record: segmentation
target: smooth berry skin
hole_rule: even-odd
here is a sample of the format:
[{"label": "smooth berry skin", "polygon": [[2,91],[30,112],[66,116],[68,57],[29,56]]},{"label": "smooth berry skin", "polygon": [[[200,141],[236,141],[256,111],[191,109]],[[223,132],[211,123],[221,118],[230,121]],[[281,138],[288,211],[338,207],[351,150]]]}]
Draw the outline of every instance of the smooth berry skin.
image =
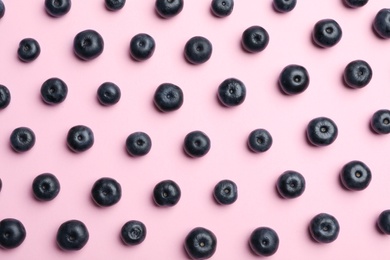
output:
[{"label": "smooth berry skin", "polygon": [[333,143],[336,139],[338,135],[338,130],[337,126],[334,121],[328,118],[324,117],[317,117],[319,118],[312,119],[309,123],[307,127],[307,132],[306,130],[308,140],[312,145],[320,147],[325,146],[327,146]]},{"label": "smooth berry skin", "polygon": [[349,7],[353,8],[357,8],[362,7],[368,3],[368,0],[344,0],[344,3]]},{"label": "smooth berry skin", "polygon": [[390,210],[384,210],[379,216],[377,220],[377,225],[378,227],[381,231],[382,232],[387,235],[390,235]]},{"label": "smooth berry skin", "polygon": [[67,251],[77,251],[83,248],[87,243],[89,239],[89,232],[85,224],[78,220],[70,220],[61,224],[57,232],[56,238],[57,244],[62,250]]},{"label": "smooth berry skin", "polygon": [[132,246],[140,244],[145,240],[147,234],[147,230],[145,225],[141,222],[136,220],[132,220],[127,222],[122,226],[121,233],[121,238],[124,244]]},{"label": "smooth berry skin", "polygon": [[181,195],[181,190],[177,183],[171,180],[165,180],[160,182],[154,187],[153,194],[153,198],[156,205],[160,207],[171,207],[175,205],[179,202]]},{"label": "smooth berry skin", "polygon": [[35,198],[40,201],[50,201],[57,197],[60,191],[60,184],[56,176],[50,173],[44,173],[39,175],[33,180],[32,187],[33,193]]},{"label": "smooth berry skin", "polygon": [[97,96],[98,100],[102,105],[107,106],[111,106],[119,102],[119,101],[121,97],[121,91],[119,87],[115,84],[111,82],[106,82],[102,84],[98,88],[97,92]]},{"label": "smooth berry skin", "polygon": [[93,30],[85,30],[80,32],[75,36],[73,44],[74,52],[81,60],[88,61],[92,60],[96,58],[101,55],[104,49],[104,41],[101,35],[97,32]]},{"label": "smooth berry skin", "polygon": [[260,153],[268,151],[271,148],[273,141],[271,134],[266,130],[264,129],[255,129],[249,134],[247,143],[250,150],[255,153]]},{"label": "smooth berry skin", "polygon": [[154,96],[154,103],[157,108],[162,112],[169,112],[177,110],[183,105],[184,99],[184,95],[182,89],[176,85],[169,83],[162,83],[156,90]]},{"label": "smooth berry skin", "polygon": [[234,4],[234,0],[212,0],[211,7],[211,9],[214,15],[218,17],[224,17],[228,16],[233,12]]},{"label": "smooth berry skin", "polygon": [[92,131],[89,127],[82,125],[76,125],[69,130],[67,136],[67,144],[70,150],[76,153],[84,152],[92,147],[94,143],[94,135]]},{"label": "smooth berry skin", "polygon": [[304,193],[306,184],[304,176],[299,173],[295,171],[285,171],[278,179],[276,185],[278,191],[280,195],[281,196],[286,199],[291,199],[296,198],[300,196]]},{"label": "smooth berry skin", "polygon": [[284,13],[292,11],[295,7],[297,2],[297,0],[273,0],[273,5],[276,11],[281,12],[279,13]]},{"label": "smooth berry skin", "polygon": [[195,65],[202,64],[208,61],[210,58],[212,54],[212,45],[210,41],[204,37],[200,36],[195,36],[188,40],[185,46],[184,53],[186,60],[190,63]]},{"label": "smooth berry skin", "polygon": [[316,45],[323,48],[327,48],[335,46],[341,39],[342,37],[342,30],[340,26],[335,20],[331,19],[322,19],[316,23],[314,27],[312,36],[314,41]]},{"label": "smooth berry skin", "polygon": [[278,249],[279,245],[279,238],[276,232],[272,229],[268,227],[259,227],[254,230],[250,235],[249,244],[251,248],[254,253],[260,256],[270,256],[276,253]]},{"label": "smooth berry skin", "polygon": [[206,134],[201,131],[194,131],[189,133],[185,136],[184,143],[184,150],[188,156],[195,158],[197,158],[201,157],[205,155],[209,152],[211,145],[210,139],[209,138]]},{"label": "smooth berry skin", "polygon": [[11,95],[9,90],[6,86],[2,85],[0,85],[0,110],[5,109],[10,103],[11,99]]},{"label": "smooth berry skin", "polygon": [[381,109],[381,110],[376,111],[373,115],[370,122],[370,125],[373,131],[378,134],[389,134],[390,132],[390,110],[385,109]]},{"label": "smooth berry skin", "polygon": [[356,89],[362,88],[368,85],[372,78],[373,73],[371,68],[369,64],[365,61],[361,60],[355,60],[351,62],[350,62],[346,67],[343,74],[344,82],[350,87]]},{"label": "smooth berry skin", "polygon": [[183,9],[184,5],[184,1],[182,0],[156,0],[155,5],[156,12],[158,13],[160,17],[165,18],[171,18],[179,14]]},{"label": "smooth berry skin", "polygon": [[0,19],[4,16],[5,12],[5,6],[2,0],[0,0]]},{"label": "smooth berry skin", "polygon": [[390,8],[382,8],[376,15],[373,23],[373,27],[376,33],[382,38],[386,39],[390,38]]},{"label": "smooth berry skin", "polygon": [[45,9],[48,14],[53,17],[59,17],[63,16],[69,12],[71,8],[71,0],[45,0]]},{"label": "smooth berry skin", "polygon": [[286,66],[282,71],[279,77],[279,85],[281,89],[285,94],[290,95],[294,95],[299,94],[305,91],[308,87],[310,83],[310,77],[308,72],[305,67],[304,67],[300,65],[293,64]]},{"label": "smooth berry skin", "polygon": [[42,99],[46,104],[53,105],[59,104],[63,102],[66,98],[68,93],[68,88],[65,82],[62,80],[58,78],[50,78],[43,83],[40,90]]},{"label": "smooth berry skin", "polygon": [[244,49],[245,50],[250,53],[258,53],[262,51],[268,46],[269,42],[269,35],[268,33],[263,27],[259,26],[251,26],[244,31],[242,35],[242,38],[241,42]]},{"label": "smooth berry skin", "polygon": [[237,106],[243,103],[246,97],[246,88],[243,82],[235,78],[228,78],[221,83],[218,88],[218,98],[221,103],[225,106],[228,107],[232,107]]},{"label": "smooth berry skin", "polygon": [[325,213],[321,213],[312,218],[309,225],[309,230],[311,235],[314,240],[320,243],[330,243],[336,240],[339,234],[340,228],[339,224],[336,218],[333,216],[329,214]]},{"label": "smooth berry skin", "polygon": [[113,11],[117,11],[123,8],[126,2],[126,0],[105,0],[105,5],[108,10]]},{"label": "smooth berry skin", "polygon": [[364,163],[360,161],[351,161],[343,166],[340,176],[341,181],[344,187],[350,190],[356,191],[360,191],[366,189],[370,183],[372,178],[372,176],[370,168]]},{"label": "smooth berry skin", "polygon": [[35,134],[30,128],[26,127],[20,127],[15,129],[14,129],[10,137],[10,143],[13,150],[19,153],[25,152],[30,150],[31,149],[32,149],[35,144],[36,140]]},{"label": "smooth berry skin", "polygon": [[119,202],[120,198],[121,200],[122,192],[121,185],[115,180],[111,178],[105,177],[104,177],[97,180],[92,187],[91,191],[91,195],[93,200],[98,206],[103,207],[107,207],[112,206]]},{"label": "smooth berry skin", "polygon": [[28,63],[34,61],[40,55],[41,49],[39,43],[35,39],[31,38],[26,38],[22,40],[21,39],[17,52],[18,56],[21,61]]},{"label": "smooth berry skin", "polygon": [[7,218],[0,221],[0,247],[6,249],[13,249],[18,247],[22,244],[26,237],[26,230],[24,226],[19,220],[12,218]]},{"label": "smooth berry skin", "polygon": [[215,199],[219,204],[224,205],[228,205],[232,204],[236,201],[238,197],[238,193],[237,186],[233,181],[229,180],[223,180],[219,182],[218,182],[214,188],[214,192],[213,194]]},{"label": "smooth berry skin", "polygon": [[141,33],[136,35],[131,39],[130,44],[130,54],[133,59],[137,61],[143,61],[148,59],[151,58],[155,50],[155,46],[156,46],[155,42],[152,36],[149,35],[144,33]]},{"label": "smooth berry skin", "polygon": [[152,143],[151,139],[148,134],[147,134],[143,132],[134,132],[127,137],[126,142],[126,149],[129,155],[136,157],[143,156],[149,153],[151,149],[152,145]]},{"label": "smooth berry skin", "polygon": [[191,259],[208,259],[212,257],[216,251],[217,247],[217,238],[215,234],[211,231],[205,228],[201,227],[196,227],[189,232],[186,236],[184,246],[186,251],[188,255]]}]

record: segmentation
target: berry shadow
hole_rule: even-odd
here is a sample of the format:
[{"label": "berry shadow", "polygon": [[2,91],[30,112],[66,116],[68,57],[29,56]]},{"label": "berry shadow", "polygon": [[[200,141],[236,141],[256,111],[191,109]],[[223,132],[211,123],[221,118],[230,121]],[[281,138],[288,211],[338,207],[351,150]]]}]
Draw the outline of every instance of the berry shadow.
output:
[{"label": "berry shadow", "polygon": [[375,229],[377,230],[378,235],[379,235],[384,237],[389,236],[383,232],[382,231],[379,227],[377,220],[375,220],[373,224]]},{"label": "berry shadow", "polygon": [[310,39],[312,43],[312,44],[315,48],[319,50],[323,50],[328,49],[323,47],[322,47],[317,44],[314,39],[313,32],[311,32],[310,35]]},{"label": "berry shadow", "polygon": [[185,248],[185,244],[183,242],[182,251],[183,257],[186,257],[183,259],[191,260],[192,259],[188,254]]},{"label": "berry shadow", "polygon": [[371,29],[373,33],[377,36],[378,39],[382,40],[386,40],[386,39],[379,35],[377,31],[376,31],[374,27],[374,23],[371,24]]},{"label": "berry shadow", "polygon": [[249,251],[252,256],[259,257],[263,257],[259,255],[254,252],[250,245],[250,239],[248,239],[246,244],[247,244],[248,251]]},{"label": "berry shadow", "polygon": [[341,172],[339,172],[337,176],[339,186],[340,186],[343,191],[344,189],[344,191],[349,193],[352,192],[352,191],[346,188],[342,182],[341,176]]},{"label": "berry shadow", "polygon": [[318,245],[320,244],[322,243],[320,243],[313,238],[310,231],[310,225],[308,225],[306,231],[307,229],[307,235],[310,241],[313,243]]}]

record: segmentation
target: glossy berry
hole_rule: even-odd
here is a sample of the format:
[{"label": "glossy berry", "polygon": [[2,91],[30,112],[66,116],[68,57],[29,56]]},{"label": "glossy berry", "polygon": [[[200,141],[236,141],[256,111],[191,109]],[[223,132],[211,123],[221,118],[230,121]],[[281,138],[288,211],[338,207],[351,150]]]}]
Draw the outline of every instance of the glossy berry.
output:
[{"label": "glossy berry", "polygon": [[61,103],[66,99],[68,92],[68,88],[65,82],[62,80],[58,78],[50,78],[43,83],[41,87],[41,94],[42,100],[46,103],[50,105],[53,105]]},{"label": "glossy berry", "polygon": [[286,171],[281,175],[280,175],[277,181],[276,186],[279,193],[283,198],[289,199],[296,198],[302,195],[305,190],[306,182],[305,183],[305,178],[299,173],[298,172],[289,170],[290,171]]},{"label": "glossy berry", "polygon": [[129,154],[134,157],[143,156],[149,153],[151,149],[152,145],[152,143],[151,139],[148,134],[147,134],[143,132],[134,132],[127,137],[126,142],[126,149]]},{"label": "glossy berry", "polygon": [[121,238],[123,242],[127,245],[137,245],[141,243],[145,240],[147,234],[147,230],[145,225],[141,222],[136,220],[132,220],[127,222],[122,226],[121,233]]},{"label": "glossy berry", "polygon": [[340,228],[339,224],[336,218],[333,216],[326,213],[321,213],[312,218],[309,225],[309,230],[311,235],[314,240],[320,243],[330,243],[336,240],[339,234]]},{"label": "glossy berry", "polygon": [[73,43],[74,53],[81,59],[87,61],[94,59],[101,55],[104,49],[104,42],[102,36],[97,32],[93,30],[84,30],[77,34],[74,39]]},{"label": "glossy berry", "polygon": [[381,110],[376,111],[373,115],[370,122],[371,127],[374,132],[378,134],[389,134],[390,132],[390,110],[385,109],[381,109]]},{"label": "glossy berry", "polygon": [[102,105],[106,106],[110,106],[115,104],[118,103],[121,97],[121,91],[119,87],[115,84],[111,82],[106,82],[102,84],[98,88],[97,92],[97,96],[98,100]]},{"label": "glossy berry", "polygon": [[105,177],[98,179],[94,184],[91,190],[91,195],[94,202],[99,206],[104,207],[108,207],[118,203],[121,198],[122,194],[121,185],[115,180],[111,178]]},{"label": "glossy berry", "polygon": [[390,38],[390,8],[382,8],[376,15],[373,23],[373,27],[376,33],[381,37],[385,39],[386,39]]},{"label": "glossy berry", "polygon": [[69,130],[67,136],[67,144],[70,149],[74,152],[78,153],[79,152],[83,152],[89,149],[93,146],[94,142],[94,135],[92,131],[89,127],[82,125],[76,125]]},{"label": "glossy berry", "polygon": [[19,44],[19,46],[17,52],[19,59],[24,62],[31,62],[35,60],[39,56],[41,51],[39,43],[34,39],[32,38],[26,38],[22,40],[21,40]]},{"label": "glossy berry", "polygon": [[156,90],[154,96],[154,103],[157,108],[161,111],[164,112],[169,112],[177,110],[182,106],[184,99],[183,90],[182,92],[181,88],[176,85],[169,83],[162,83]]},{"label": "glossy berry", "polygon": [[123,8],[126,2],[126,0],[105,0],[105,5],[108,10],[113,11],[117,11]]},{"label": "glossy berry", "polygon": [[346,164],[345,164],[340,174],[340,178],[342,183],[344,187],[350,190],[358,191],[366,189],[370,183],[372,178],[371,172],[368,166],[362,162],[360,161],[352,161]]},{"label": "glossy berry", "polygon": [[289,65],[284,68],[279,76],[279,85],[281,89],[284,93],[288,95],[292,95],[299,94],[303,92],[308,88],[310,81],[309,73],[308,72],[305,67],[304,67],[300,65],[293,64]]},{"label": "glossy berry", "polygon": [[15,129],[14,129],[10,137],[10,144],[14,151],[19,152],[25,152],[31,149],[35,144],[36,138],[34,133],[30,128],[24,127],[20,127]]},{"label": "glossy berry", "polygon": [[244,49],[248,52],[253,53],[257,53],[262,51],[268,46],[269,40],[269,35],[268,33],[263,27],[259,26],[251,26],[244,31],[242,35],[242,39],[241,42]]},{"label": "glossy berry", "polygon": [[277,10],[279,12],[284,13],[292,11],[295,7],[297,2],[297,0],[273,0],[273,5],[276,11]]},{"label": "glossy berry", "polygon": [[24,226],[19,220],[11,218],[7,218],[0,221],[0,247],[6,249],[12,249],[17,247],[21,245],[25,239],[26,237],[26,231]]},{"label": "glossy berry", "polygon": [[342,30],[340,26],[335,20],[331,19],[325,19],[318,21],[315,25],[313,31],[313,39],[316,44],[321,47],[326,48],[331,47],[335,45],[341,40],[342,36]]},{"label": "glossy berry", "polygon": [[189,232],[185,239],[184,247],[188,255],[191,259],[208,259],[212,257],[216,251],[217,247],[217,238],[213,232],[205,228],[201,227],[196,227]]},{"label": "glossy berry", "polygon": [[60,184],[56,176],[50,173],[44,173],[39,175],[33,180],[32,187],[33,193],[36,199],[42,201],[50,201],[52,200],[59,194],[60,190]]},{"label": "glossy berry", "polygon": [[328,118],[324,117],[319,117],[314,119],[313,119],[308,123],[306,134],[307,132],[307,137],[311,144],[315,146],[326,146],[332,144],[336,139],[338,135],[338,130],[337,126],[334,121]]},{"label": "glossy berry", "polygon": [[211,5],[211,9],[214,15],[218,17],[224,17],[228,16],[232,13],[234,6],[234,0],[212,0]]},{"label": "glossy berry", "polygon": [[344,0],[344,3],[348,6],[352,8],[356,8],[361,7],[367,4],[368,2],[368,0]]},{"label": "glossy berry", "polygon": [[87,243],[89,239],[89,233],[87,228],[84,223],[78,220],[70,220],[61,224],[57,232],[56,240],[58,245],[62,250],[69,251],[76,251],[82,249]]},{"label": "glossy berry", "polygon": [[382,232],[387,235],[390,235],[390,210],[384,210],[379,216],[377,220],[377,225]]},{"label": "glossy berry", "polygon": [[7,107],[10,103],[11,99],[11,95],[9,90],[6,86],[2,85],[0,85],[0,110],[1,110]]},{"label": "glossy berry", "polygon": [[205,155],[209,152],[211,144],[209,137],[204,133],[201,131],[194,131],[187,134],[184,140],[184,152],[191,157],[201,157]]},{"label": "glossy berry", "polygon": [[214,188],[214,192],[213,194],[216,201],[220,204],[225,205],[229,205],[233,203],[237,200],[238,196],[237,186],[233,181],[229,180],[223,180],[219,182],[218,182],[216,186]]},{"label": "glossy berry", "polygon": [[204,37],[200,36],[195,36],[188,40],[185,46],[184,53],[186,60],[192,64],[200,64],[204,63],[209,60],[212,54],[212,45],[210,41]]},{"label": "glossy berry", "polygon": [[229,107],[235,106],[239,105],[243,103],[246,97],[246,88],[243,82],[235,78],[228,78],[221,83],[218,88],[218,97],[221,103],[226,106]]},{"label": "glossy berry", "polygon": [[270,256],[276,253],[278,249],[279,245],[279,238],[276,232],[272,229],[268,227],[260,227],[258,228],[257,228],[252,232],[250,237],[249,244],[254,253],[261,256]]},{"label": "glossy berry", "polygon": [[163,18],[170,18],[175,16],[179,14],[182,10],[184,5],[184,1],[182,0],[156,0],[155,4],[156,12]]},{"label": "glossy berry", "polygon": [[357,60],[350,62],[346,67],[343,75],[344,81],[349,87],[354,88],[362,88],[366,86],[371,80],[373,72],[369,64],[366,62],[362,60]]},{"label": "glossy berry", "polygon": [[2,0],[0,0],[0,19],[4,16],[5,12],[5,6]]},{"label": "glossy berry", "polygon": [[180,188],[177,183],[171,180],[165,180],[160,182],[154,187],[153,194],[153,198],[156,205],[163,207],[170,207],[176,205],[179,201],[181,196],[181,192]]},{"label": "glossy berry", "polygon": [[273,141],[272,137],[268,131],[264,129],[255,129],[249,134],[247,143],[250,150],[256,153],[259,153],[267,151],[271,148]]},{"label": "glossy berry", "polygon": [[48,14],[53,17],[59,17],[63,16],[69,12],[71,8],[71,0],[45,0],[45,9]]},{"label": "glossy berry", "polygon": [[156,46],[154,39],[150,35],[143,33],[141,33],[136,35],[131,39],[130,44],[130,54],[132,58],[138,61],[143,61],[149,59],[153,54],[155,50],[155,46]]}]

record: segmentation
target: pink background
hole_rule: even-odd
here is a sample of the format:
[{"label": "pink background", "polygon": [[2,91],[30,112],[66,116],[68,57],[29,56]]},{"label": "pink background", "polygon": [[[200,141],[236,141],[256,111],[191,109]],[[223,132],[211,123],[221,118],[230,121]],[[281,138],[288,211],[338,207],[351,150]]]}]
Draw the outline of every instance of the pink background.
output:
[{"label": "pink background", "polygon": [[[169,20],[160,19],[154,12],[154,0],[140,1],[129,0],[120,12],[107,12],[102,0],[73,1],[70,13],[59,19],[53,19],[45,13],[42,0],[4,0],[7,14],[0,21],[0,83],[9,87],[12,97],[11,105],[0,112],[0,178],[4,181],[0,196],[0,219],[11,217],[21,220],[27,229],[27,238],[20,247],[12,250],[0,250],[0,259],[188,259],[182,247],[185,236],[193,227],[202,226],[212,230],[218,238],[218,247],[213,259],[257,259],[247,246],[250,233],[259,226],[268,226],[276,230],[280,239],[279,251],[269,259],[387,259],[390,252],[390,237],[378,233],[375,224],[378,215],[390,206],[389,193],[390,137],[375,135],[369,130],[369,120],[376,109],[389,108],[390,88],[389,57],[390,41],[377,38],[370,27],[378,10],[389,6],[388,0],[372,0],[361,9],[348,9],[338,0],[299,0],[295,9],[289,14],[275,13],[269,0],[236,0],[233,13],[225,19],[215,18],[210,11],[210,0],[186,0],[182,13]],[[56,247],[55,236],[60,224],[70,219],[79,219],[87,225],[90,235],[89,243],[79,252],[63,252]],[[308,121],[319,116],[331,117],[337,124],[340,132],[337,140],[330,147],[314,148],[305,141],[305,129]],[[279,73],[287,65],[293,63],[306,66],[311,78],[310,87],[301,95],[288,96],[282,95],[276,84]],[[370,186],[362,192],[345,191],[340,185],[338,175],[343,165],[352,160],[362,160],[371,168],[373,176]],[[73,54],[72,44],[75,34],[86,29],[95,29],[104,37],[105,49],[101,56],[90,62],[79,61]],[[332,214],[338,219],[341,229],[338,239],[330,244],[322,245],[311,241],[307,229],[310,218],[321,212]],[[90,190],[94,182],[104,176],[115,178],[123,187],[121,202],[109,208],[97,208],[90,199]],[[311,31],[315,23],[322,18],[334,18],[344,30],[342,40],[332,49],[319,49],[311,43]],[[162,114],[155,109],[152,100],[155,89],[164,81],[179,85],[184,93],[184,103],[181,109],[172,113]],[[216,101],[217,86],[227,77],[236,77],[247,85],[247,99],[237,108],[224,108]],[[284,170],[297,170],[305,176],[307,185],[305,193],[295,200],[282,200],[275,191],[275,181]],[[358,90],[346,88],[341,79],[345,66],[354,59],[365,59],[373,69],[373,79],[366,88]],[[207,38],[213,43],[213,55],[207,63],[197,66],[188,64],[183,57],[183,49],[187,40],[197,34]],[[57,176],[61,184],[61,191],[55,200],[45,203],[34,200],[31,189],[32,179],[44,172],[51,172]],[[173,208],[157,208],[152,201],[152,189],[160,180],[171,179],[180,185],[183,194],[180,202]],[[96,144],[84,154],[74,154],[67,149],[65,140],[68,129],[77,124],[85,124],[93,129]],[[241,33],[251,25],[262,25],[270,34],[270,43],[262,53],[246,54],[240,47]],[[183,137],[192,130],[203,130],[211,139],[211,150],[204,158],[189,159],[182,151]],[[67,83],[69,91],[66,101],[58,106],[49,106],[40,101],[40,86],[49,77],[59,77]],[[148,33],[156,40],[156,49],[152,59],[137,63],[128,57],[129,40],[137,33]],[[146,240],[138,246],[126,247],[120,242],[119,231],[123,224],[132,218],[144,222],[148,231]],[[143,131],[149,134],[153,143],[152,151],[144,158],[131,158],[125,151],[124,144],[127,136],[134,131]],[[26,125],[34,130],[37,140],[33,150],[18,155],[9,147],[9,136],[14,128]],[[212,198],[213,186],[222,179],[231,179],[238,184],[239,199],[232,206],[218,206]],[[247,135],[256,128],[265,128],[272,134],[275,143],[265,154],[252,154],[246,147]],[[103,107],[96,101],[97,86],[106,81],[112,81],[121,88],[122,98],[116,106]],[[39,41],[42,51],[38,59],[28,65],[19,61],[16,52],[20,39],[32,37]]]}]

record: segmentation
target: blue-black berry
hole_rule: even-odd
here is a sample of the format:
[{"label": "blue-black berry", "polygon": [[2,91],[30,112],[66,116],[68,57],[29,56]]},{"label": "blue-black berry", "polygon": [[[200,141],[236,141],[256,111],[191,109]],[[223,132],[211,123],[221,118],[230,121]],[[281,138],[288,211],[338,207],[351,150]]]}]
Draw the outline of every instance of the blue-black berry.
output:
[{"label": "blue-black berry", "polygon": [[276,186],[279,193],[283,198],[289,199],[296,198],[302,195],[305,190],[306,184],[305,179],[302,174],[298,173],[299,172],[288,170],[290,171],[286,171],[278,178]]},{"label": "blue-black berry", "polygon": [[70,11],[71,5],[71,0],[45,0],[45,9],[48,14],[53,17],[60,17],[66,14]]},{"label": "blue-black berry", "polygon": [[130,44],[130,54],[132,58],[138,61],[143,61],[149,59],[153,54],[154,53],[156,44],[152,36],[149,35],[144,33],[141,33],[136,35],[131,39]]},{"label": "blue-black berry", "polygon": [[377,34],[381,37],[385,39],[386,39],[390,38],[390,8],[382,8],[376,15],[373,23],[373,27]]},{"label": "blue-black berry", "polygon": [[276,231],[271,228],[267,227],[259,227],[254,230],[250,235],[249,244],[254,253],[261,256],[270,256],[276,253],[278,249],[279,245],[279,238],[276,232]]},{"label": "blue-black berry", "polygon": [[242,39],[241,42],[244,49],[248,52],[253,53],[257,53],[262,51],[268,46],[269,40],[269,35],[268,33],[263,27],[259,26],[251,26],[244,31],[242,35]]},{"label": "blue-black berry", "polygon": [[373,73],[371,68],[369,64],[365,61],[361,60],[355,60],[351,62],[346,66],[346,67],[343,75],[344,81],[349,87],[354,88],[362,88],[369,84],[372,78]]},{"label": "blue-black berry", "polygon": [[148,134],[147,134],[143,132],[134,132],[127,137],[126,142],[126,149],[129,154],[134,157],[143,156],[149,153],[151,149],[152,145],[152,143],[151,139]]},{"label": "blue-black berry", "polygon": [[381,109],[377,111],[373,114],[373,115],[370,122],[370,125],[373,131],[378,134],[389,134],[390,132],[390,110],[386,109]]},{"label": "blue-black berry", "polygon": [[74,53],[81,59],[86,61],[94,59],[101,55],[104,49],[104,41],[101,35],[96,31],[88,29],[80,32],[75,36],[73,43]]},{"label": "blue-black berry", "polygon": [[379,216],[377,220],[377,225],[378,227],[384,234],[389,235],[390,235],[390,210],[384,210]]},{"label": "blue-black berry", "polygon": [[344,0],[344,3],[349,7],[354,8],[358,8],[363,6],[367,4],[368,2],[368,0]]},{"label": "blue-black berry", "polygon": [[238,193],[237,186],[234,181],[228,180],[223,180],[219,182],[218,182],[214,188],[214,192],[213,194],[216,201],[220,204],[225,205],[229,205],[233,203],[237,200],[238,196]]},{"label": "blue-black berry", "polygon": [[189,232],[185,239],[184,247],[188,255],[191,259],[208,259],[212,257],[216,251],[217,247],[217,237],[213,232],[208,229],[201,227],[196,227]]},{"label": "blue-black berry", "polygon": [[0,19],[4,16],[5,12],[5,6],[2,0],[0,0]]},{"label": "blue-black berry", "polygon": [[76,153],[83,152],[89,149],[93,146],[94,142],[94,135],[92,131],[89,127],[82,125],[76,125],[69,130],[67,136],[67,144],[71,151],[76,152]]},{"label": "blue-black berry", "polygon": [[62,250],[67,251],[76,251],[82,249],[87,243],[89,239],[89,233],[87,228],[85,224],[78,220],[70,220],[61,224],[57,232],[56,240],[58,245]]},{"label": "blue-black berry", "polygon": [[160,111],[165,112],[169,112],[177,110],[181,107],[184,101],[184,97],[183,92],[179,86],[169,83],[162,83],[156,90],[154,96],[154,103],[155,105]]},{"label": "blue-black berry", "polygon": [[232,13],[234,6],[234,0],[212,0],[211,5],[211,9],[214,15],[218,17],[224,17],[228,16]]},{"label": "blue-black berry", "polygon": [[186,60],[192,64],[200,64],[204,63],[209,60],[212,54],[212,45],[210,41],[204,37],[200,36],[195,36],[188,40],[185,46],[184,53]]},{"label": "blue-black berry", "polygon": [[218,97],[221,103],[226,106],[229,107],[237,106],[243,103],[246,97],[246,88],[243,82],[235,78],[228,78],[221,83],[218,88]]},{"label": "blue-black berry", "polygon": [[256,153],[266,152],[267,151],[271,148],[273,141],[271,134],[266,130],[264,129],[255,129],[249,134],[247,143],[250,150]]},{"label": "blue-black berry", "polygon": [[26,230],[24,226],[19,220],[12,218],[7,218],[0,221],[0,247],[6,249],[12,249],[17,247],[21,245],[25,239],[26,237]]},{"label": "blue-black berry", "polygon": [[38,41],[32,38],[26,38],[22,40],[21,40],[19,44],[19,46],[17,52],[19,59],[24,62],[31,62],[35,60],[40,54],[41,50]]},{"label": "blue-black berry", "polygon": [[164,180],[155,185],[153,192],[153,199],[157,206],[164,207],[171,207],[177,204],[179,201],[181,197],[181,190],[177,183],[171,180]]},{"label": "blue-black berry", "polygon": [[303,92],[308,88],[310,81],[309,73],[308,72],[305,67],[304,67],[300,65],[293,64],[286,66],[282,71],[279,77],[279,85],[281,89],[284,93],[288,95],[292,95],[299,94]]},{"label": "blue-black berry", "polygon": [[155,4],[156,12],[163,18],[170,18],[179,14],[182,10],[184,5],[184,1],[182,0],[156,0]]},{"label": "blue-black berry", "polygon": [[20,127],[15,129],[14,129],[10,137],[10,144],[14,151],[19,152],[25,152],[31,149],[35,144],[36,139],[35,134],[30,128],[26,127]]},{"label": "blue-black berry", "polygon": [[331,19],[322,19],[316,23],[313,30],[313,34],[312,34],[314,42],[319,46],[325,48],[331,47],[335,45],[341,40],[342,36],[342,30],[340,26],[335,20]]},{"label": "blue-black berry", "polygon": [[121,91],[119,87],[115,84],[111,82],[106,82],[102,84],[98,88],[97,92],[97,96],[98,100],[102,105],[106,106],[110,106],[115,104],[118,103],[121,97]]},{"label": "blue-black berry", "polygon": [[108,10],[113,11],[117,11],[123,8],[126,2],[126,0],[105,0],[105,5]]},{"label": "blue-black berry", "polygon": [[332,144],[336,139],[338,135],[338,130],[337,126],[334,121],[326,117],[320,117],[313,119],[308,123],[306,134],[307,132],[307,137],[311,144],[315,146],[326,146]]},{"label": "blue-black berry", "polygon": [[91,190],[91,195],[94,202],[99,206],[104,207],[108,207],[118,203],[121,198],[122,194],[121,185],[115,180],[111,178],[105,177],[98,179],[94,184]]},{"label": "blue-black berry", "polygon": [[273,0],[273,5],[276,11],[281,12],[279,13],[284,13],[292,11],[295,7],[297,2],[297,0]]},{"label": "blue-black berry", "polygon": [[129,245],[137,245],[141,243],[145,240],[147,234],[147,230],[145,224],[140,221],[135,220],[131,220],[131,221],[126,222],[122,227],[120,235],[122,240],[124,244]]},{"label": "blue-black berry", "polygon": [[33,180],[32,187],[33,193],[36,199],[42,201],[50,201],[52,200],[59,194],[60,190],[60,184],[56,176],[50,173],[44,173],[39,175]]},{"label": "blue-black berry", "polygon": [[321,213],[312,218],[309,225],[309,230],[311,235],[314,240],[320,243],[330,243],[336,240],[339,234],[340,229],[340,225],[335,217],[329,214],[325,213]]},{"label": "blue-black berry", "polygon": [[211,145],[210,139],[209,138],[204,132],[200,131],[194,131],[187,134],[184,140],[184,151],[191,157],[195,157],[195,158],[204,156],[205,155],[209,152]]},{"label": "blue-black berry", "polygon": [[0,110],[6,108],[10,103],[11,99],[11,95],[9,90],[6,86],[2,85],[0,85]]},{"label": "blue-black berry", "polygon": [[370,183],[372,178],[372,176],[370,168],[364,163],[360,161],[354,160],[355,161],[351,161],[344,165],[340,174],[340,178],[342,183],[344,187],[350,190],[358,191],[366,189]]},{"label": "blue-black berry", "polygon": [[46,103],[50,105],[53,105],[61,103],[66,99],[68,92],[68,88],[65,82],[62,80],[58,78],[50,78],[43,83],[41,87],[41,94],[42,100]]}]

